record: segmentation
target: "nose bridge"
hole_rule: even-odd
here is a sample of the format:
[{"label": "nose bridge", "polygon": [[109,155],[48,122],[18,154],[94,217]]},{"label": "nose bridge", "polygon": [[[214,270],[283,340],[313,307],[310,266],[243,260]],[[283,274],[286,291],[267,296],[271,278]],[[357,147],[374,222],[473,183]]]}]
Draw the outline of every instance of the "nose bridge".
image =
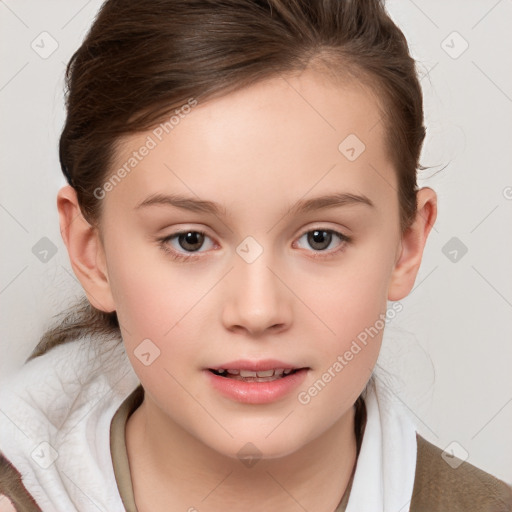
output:
[{"label": "nose bridge", "polygon": [[243,327],[251,332],[255,332],[264,330],[275,325],[288,324],[290,312],[286,289],[278,277],[279,273],[274,256],[274,251],[260,243],[254,237],[250,236],[244,239],[236,249],[234,268],[229,281],[229,301],[225,304],[224,321],[231,327],[236,326]]}]

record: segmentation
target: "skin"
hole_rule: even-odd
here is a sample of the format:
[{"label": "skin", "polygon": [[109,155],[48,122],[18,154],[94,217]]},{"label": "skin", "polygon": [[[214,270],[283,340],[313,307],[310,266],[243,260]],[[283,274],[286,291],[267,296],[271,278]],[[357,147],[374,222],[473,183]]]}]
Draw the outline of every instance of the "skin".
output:
[{"label": "skin", "polygon": [[[338,84],[310,68],[298,75],[273,78],[197,106],[103,199],[100,231],[93,227],[81,216],[73,188],[65,187],[57,194],[61,228],[73,268],[92,304],[101,310],[117,312],[127,353],[147,395],[126,425],[127,447],[138,510],[250,510],[287,510],[333,511],[341,499],[356,463],[353,404],[366,385],[380,352],[383,329],[306,405],[299,403],[297,393],[310,387],[349,348],[353,340],[387,311],[387,300],[397,301],[407,296],[414,285],[426,241],[437,214],[436,193],[426,186],[418,192],[418,213],[410,229],[400,234],[396,174],[387,156],[377,100],[359,85]],[[271,404],[243,404],[223,397],[209,385],[202,369],[238,359],[275,359],[310,368],[303,386]],[[176,193],[221,203],[227,216],[218,216],[161,205],[138,209],[134,208],[154,192]],[[192,261],[174,261],[155,240],[181,230],[205,230],[208,236]],[[352,204],[294,215],[285,215],[292,203],[337,191],[366,195],[375,205]],[[308,231],[332,229],[352,238],[348,244],[333,236],[320,250],[308,243]],[[119,168],[151,132],[125,137],[112,170]],[[356,134],[367,148],[353,163],[337,147],[349,134]],[[145,367],[133,353],[143,339],[149,339],[162,351],[152,364]],[[254,262],[248,264],[235,250],[247,236],[252,236],[264,250]],[[255,445],[263,458],[249,468],[236,455],[248,441]],[[167,245],[187,255],[187,245],[176,238]]]}]

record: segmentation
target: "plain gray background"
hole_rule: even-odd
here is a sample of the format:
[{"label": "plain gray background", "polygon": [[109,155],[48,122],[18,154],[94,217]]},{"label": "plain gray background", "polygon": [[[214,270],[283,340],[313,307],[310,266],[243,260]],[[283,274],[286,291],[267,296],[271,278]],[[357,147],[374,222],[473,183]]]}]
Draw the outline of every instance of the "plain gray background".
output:
[{"label": "plain gray background", "polygon": [[[387,3],[390,14],[405,33],[418,66],[425,98],[427,134],[421,164],[433,167],[420,175],[419,185],[432,187],[438,193],[439,215],[429,239],[414,290],[403,302],[404,310],[386,328],[379,365],[395,376],[393,388],[412,413],[421,434],[433,443],[512,484],[512,269],[511,221],[512,217],[512,73],[511,0],[397,0]],[[102,2],[98,0],[8,1],[0,2],[0,66],[1,154],[0,222],[3,240],[0,279],[0,307],[2,311],[0,377],[6,379],[21,366],[54,316],[82,291],[72,272],[58,226],[55,194],[65,182],[59,167],[57,145],[64,118],[63,79],[65,64],[80,44]],[[54,246],[54,252],[42,253],[40,249]]]}]

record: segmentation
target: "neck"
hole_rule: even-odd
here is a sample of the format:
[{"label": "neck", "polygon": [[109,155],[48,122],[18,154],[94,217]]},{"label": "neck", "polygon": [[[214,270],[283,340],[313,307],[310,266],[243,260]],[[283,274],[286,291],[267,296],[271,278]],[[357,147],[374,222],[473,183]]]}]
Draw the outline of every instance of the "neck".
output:
[{"label": "neck", "polygon": [[355,407],[350,408],[331,428],[309,443],[290,455],[275,459],[261,459],[252,465],[243,465],[240,460],[225,456],[212,449],[174,423],[170,424],[169,418],[145,397],[143,404],[129,417],[126,428],[126,443],[136,503],[139,512],[169,510],[169,503],[173,504],[173,510],[216,512],[231,506],[238,510],[266,511],[271,510],[290,511],[302,508],[311,512],[333,512],[340,502],[355,468],[357,457],[357,443],[354,426],[355,418]]}]

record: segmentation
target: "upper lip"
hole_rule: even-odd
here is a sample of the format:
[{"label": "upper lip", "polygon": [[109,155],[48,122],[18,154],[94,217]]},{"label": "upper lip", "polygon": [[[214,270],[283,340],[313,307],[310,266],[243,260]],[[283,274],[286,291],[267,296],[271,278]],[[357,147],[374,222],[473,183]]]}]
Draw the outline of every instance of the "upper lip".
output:
[{"label": "upper lip", "polygon": [[290,369],[295,370],[303,367],[277,360],[271,359],[267,359],[265,360],[254,361],[246,360],[239,360],[228,362],[210,367],[207,369],[214,370],[222,369],[227,370],[245,370],[254,372],[274,369]]}]

